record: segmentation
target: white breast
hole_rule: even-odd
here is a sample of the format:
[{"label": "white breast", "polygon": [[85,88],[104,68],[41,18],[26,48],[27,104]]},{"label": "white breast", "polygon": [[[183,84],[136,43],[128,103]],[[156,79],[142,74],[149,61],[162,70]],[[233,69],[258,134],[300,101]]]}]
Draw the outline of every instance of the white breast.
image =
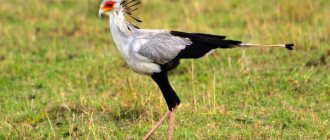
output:
[{"label": "white breast", "polygon": [[157,64],[150,62],[139,61],[133,60],[127,60],[127,63],[131,69],[140,74],[151,75],[154,73],[159,73],[161,70],[160,66]]},{"label": "white breast", "polygon": [[133,42],[132,43],[130,39],[127,39],[125,45],[119,44],[117,44],[117,47],[120,52],[130,68],[134,71],[140,74],[151,75],[154,73],[159,73],[161,70],[160,66],[149,59],[143,56],[142,56],[137,52],[142,44],[144,43],[143,40]]}]

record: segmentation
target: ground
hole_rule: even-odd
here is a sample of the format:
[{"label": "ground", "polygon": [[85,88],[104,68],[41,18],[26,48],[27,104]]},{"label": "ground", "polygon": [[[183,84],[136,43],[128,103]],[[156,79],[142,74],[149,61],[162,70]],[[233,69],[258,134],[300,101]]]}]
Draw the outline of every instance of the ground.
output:
[{"label": "ground", "polygon": [[[199,1],[177,0],[143,0],[139,10],[135,14],[138,18],[143,19],[144,23],[137,23],[141,28],[164,29],[225,35],[232,39],[241,40],[245,42],[274,44],[281,43],[295,43],[297,49],[293,51],[279,48],[258,48],[223,50],[218,50],[210,56],[197,60],[184,60],[179,68],[170,74],[170,80],[182,101],[176,113],[175,139],[330,139],[330,41],[330,0],[247,0],[217,0]],[[113,43],[107,18],[98,19],[98,11],[101,0],[12,0],[8,1],[0,0],[0,139],[141,139],[162,115],[167,112],[167,106],[156,84],[149,77],[137,75],[127,67]],[[166,139],[168,127],[167,123],[155,134],[154,139]]]}]

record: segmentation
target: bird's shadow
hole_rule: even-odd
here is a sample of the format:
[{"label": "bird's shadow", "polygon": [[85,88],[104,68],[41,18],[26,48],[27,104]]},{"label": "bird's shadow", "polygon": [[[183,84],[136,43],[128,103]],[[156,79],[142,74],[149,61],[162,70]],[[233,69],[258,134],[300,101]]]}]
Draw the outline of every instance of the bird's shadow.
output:
[{"label": "bird's shadow", "polygon": [[138,120],[146,120],[150,119],[150,115],[151,115],[156,118],[160,117],[160,116],[159,112],[151,111],[143,107],[133,107],[129,108],[125,107],[121,107],[120,110],[116,111],[109,111],[107,114],[107,116],[109,116],[111,120],[117,122],[115,123],[120,124],[123,122],[134,122]]}]

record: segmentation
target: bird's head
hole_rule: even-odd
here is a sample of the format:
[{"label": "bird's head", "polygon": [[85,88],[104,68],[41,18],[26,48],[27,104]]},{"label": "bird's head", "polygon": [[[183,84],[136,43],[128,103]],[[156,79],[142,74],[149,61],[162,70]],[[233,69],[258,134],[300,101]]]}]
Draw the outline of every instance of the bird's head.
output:
[{"label": "bird's head", "polygon": [[99,16],[101,16],[103,14],[110,14],[111,12],[117,10],[115,9],[120,9],[121,5],[120,6],[121,0],[105,0],[101,3],[99,11]]},{"label": "bird's head", "polygon": [[101,17],[103,13],[104,14],[110,15],[113,11],[117,11],[118,13],[122,13],[126,14],[130,17],[134,19],[134,20],[138,22],[142,22],[142,21],[134,17],[133,18],[132,12],[136,11],[138,9],[137,6],[142,3],[138,0],[103,0],[103,1],[100,6],[99,12],[99,16]]}]

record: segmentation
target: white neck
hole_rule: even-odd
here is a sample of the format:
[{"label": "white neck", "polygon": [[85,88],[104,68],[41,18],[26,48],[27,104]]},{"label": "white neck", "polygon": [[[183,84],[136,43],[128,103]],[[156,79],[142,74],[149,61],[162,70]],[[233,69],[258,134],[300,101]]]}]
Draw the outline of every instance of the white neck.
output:
[{"label": "white neck", "polygon": [[126,21],[125,17],[123,12],[119,11],[114,11],[110,13],[110,28],[115,42],[117,46],[122,46],[124,42],[126,42],[130,35],[132,35],[137,29],[130,25],[128,21]]}]

